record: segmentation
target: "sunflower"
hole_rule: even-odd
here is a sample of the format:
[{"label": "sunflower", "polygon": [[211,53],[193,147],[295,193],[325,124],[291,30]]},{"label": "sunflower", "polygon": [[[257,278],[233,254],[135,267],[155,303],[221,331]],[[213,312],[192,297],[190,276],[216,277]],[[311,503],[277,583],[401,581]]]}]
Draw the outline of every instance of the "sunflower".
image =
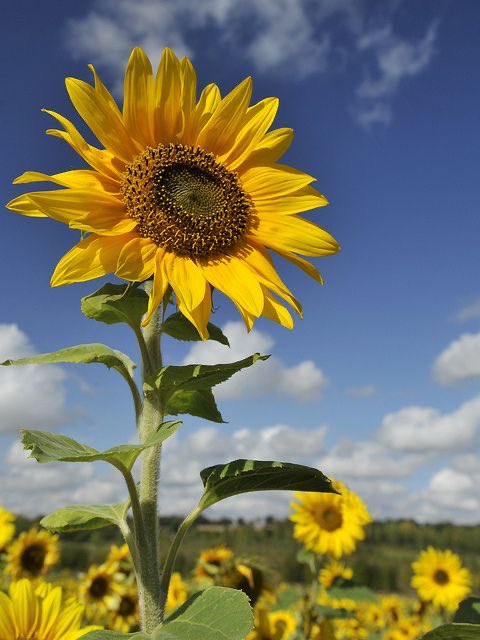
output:
[{"label": "sunflower", "polygon": [[216,547],[211,548],[201,551],[195,568],[194,574],[197,579],[211,578],[215,577],[221,567],[233,558],[233,551],[225,546],[221,545]]},{"label": "sunflower", "polygon": [[84,575],[79,584],[79,599],[85,606],[88,619],[95,622],[108,613],[108,610],[116,607],[123,590],[120,583],[123,576],[117,572],[118,565],[111,564],[108,566],[105,564],[99,566],[95,565],[90,566],[86,575]]},{"label": "sunflower", "polygon": [[297,621],[295,617],[291,612],[284,610],[279,610],[271,612],[259,607],[256,612],[255,619],[255,627],[247,636],[246,640],[289,640],[293,635],[296,629]]},{"label": "sunflower", "polygon": [[23,640],[27,638],[37,640],[76,640],[90,631],[98,627],[93,626],[80,628],[84,607],[72,601],[64,601],[61,588],[43,584],[35,589],[31,582],[26,579],[22,579],[10,585],[9,595],[0,592],[0,640]]},{"label": "sunflower", "polygon": [[326,198],[311,186],[314,177],[278,162],[293,140],[293,130],[284,127],[270,131],[278,106],[277,98],[267,98],[249,107],[252,90],[251,78],[247,78],[223,98],[216,84],[206,85],[197,101],[195,71],[187,57],[179,61],[171,50],[165,48],[155,77],[143,49],[133,49],[125,73],[123,110],[119,108],[91,65],[95,86],[71,77],[66,80],[67,91],[75,109],[99,141],[102,149],[89,145],[71,122],[53,111],[45,111],[58,121],[63,129],[51,129],[46,132],[66,141],[90,167],[51,175],[29,171],[17,178],[15,184],[49,180],[63,189],[27,193],[16,198],[7,205],[13,211],[30,217],[50,217],[88,234],[61,259],[52,275],[51,286],[87,281],[111,273],[132,283],[153,279],[145,325],[171,286],[180,311],[196,326],[203,340],[208,337],[207,324],[211,311],[214,287],[234,301],[249,330],[257,317],[264,316],[290,328],[294,325],[290,314],[276,296],[290,304],[301,315],[301,306],[277,274],[268,250],[275,251],[321,283],[321,276],[312,264],[300,256],[328,256],[340,250],[336,240],[326,231],[296,214],[328,204]]},{"label": "sunflower", "polygon": [[319,579],[320,584],[326,589],[328,589],[335,585],[335,583],[341,580],[346,581],[350,581],[353,576],[353,572],[351,568],[347,567],[342,563],[335,560],[330,560],[327,565],[320,570]]},{"label": "sunflower", "polygon": [[299,501],[290,503],[295,512],[289,518],[295,523],[294,530],[294,537],[308,549],[320,554],[329,554],[338,559],[342,556],[350,554],[355,550],[357,542],[364,539],[364,526],[371,521],[367,508],[359,496],[350,490],[342,483],[334,480],[333,487],[341,494],[325,493],[298,492],[293,495]]},{"label": "sunflower", "polygon": [[120,593],[117,597],[113,599],[108,612],[107,618],[108,628],[115,631],[124,632],[129,632],[134,627],[140,625],[140,612],[138,592],[135,586],[131,585]]},{"label": "sunflower", "polygon": [[127,543],[119,547],[116,545],[111,545],[110,549],[104,564],[108,566],[115,565],[117,572],[122,573],[126,580],[133,576],[133,565],[129,549]]},{"label": "sunflower", "polygon": [[170,580],[167,599],[166,606],[166,611],[169,612],[176,608],[185,602],[188,596],[185,582],[183,580],[179,572],[173,572]]},{"label": "sunflower", "polygon": [[7,511],[0,506],[0,553],[10,541],[13,537],[15,532],[15,516],[11,513]]},{"label": "sunflower", "polygon": [[35,579],[47,573],[51,567],[55,565],[59,559],[59,543],[58,536],[45,531],[40,531],[34,528],[26,532],[21,533],[7,548],[7,561],[6,572],[16,579],[22,578]]},{"label": "sunflower", "polygon": [[460,601],[471,592],[471,576],[469,571],[461,565],[460,558],[450,550],[438,550],[430,546],[422,552],[412,566],[414,574],[411,584],[416,590],[422,601],[431,602],[436,606],[444,608],[451,611],[455,610]]}]

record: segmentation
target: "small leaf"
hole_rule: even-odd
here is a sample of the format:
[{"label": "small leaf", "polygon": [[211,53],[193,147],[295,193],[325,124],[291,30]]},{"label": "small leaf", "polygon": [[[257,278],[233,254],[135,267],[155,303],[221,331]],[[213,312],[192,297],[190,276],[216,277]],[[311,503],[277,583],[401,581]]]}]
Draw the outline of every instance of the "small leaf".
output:
[{"label": "small leaf", "polygon": [[244,640],[253,626],[253,617],[247,596],[242,591],[222,587],[212,586],[200,593],[195,594],[181,606],[158,627],[153,631],[153,640],[216,640]]},{"label": "small leaf", "polygon": [[262,461],[239,459],[229,463],[213,466],[202,470],[200,475],[205,488],[204,493],[199,503],[199,508],[204,509],[225,498],[248,492],[268,490],[288,490],[337,493],[333,487],[330,480],[319,470],[309,467],[286,462]]},{"label": "small leaf", "polygon": [[59,533],[83,530],[89,530],[101,528],[115,524],[117,525],[123,521],[129,502],[121,504],[91,505],[85,505],[71,506],[60,509],[44,517],[40,522],[43,527],[51,531]]},{"label": "small leaf", "polygon": [[132,378],[135,364],[128,356],[105,345],[97,343],[93,343],[74,346],[51,353],[40,354],[17,360],[6,360],[0,364],[7,366],[11,365],[16,366],[35,364],[60,363],[100,363],[117,370],[123,375],[127,374]]},{"label": "small leaf", "polygon": [[125,323],[135,328],[140,326],[143,315],[146,313],[148,305],[148,296],[143,289],[130,285],[123,285],[107,283],[97,291],[81,299],[81,309],[84,315],[92,319],[108,324]]},{"label": "small leaf", "polygon": [[212,391],[208,388],[203,390],[189,391],[178,391],[173,394],[168,401],[166,409],[166,415],[174,415],[187,414],[198,417],[218,423],[223,423],[224,421],[217,407]]},{"label": "small leaf", "polygon": [[236,362],[224,364],[208,365],[195,364],[180,366],[168,366],[161,369],[158,374],[156,384],[161,391],[163,397],[167,398],[173,393],[178,390],[190,390],[209,389],[214,386],[226,381],[233,375],[244,368],[252,366],[256,362],[266,360],[270,356],[265,356],[255,353],[253,355]]},{"label": "small leaf", "polygon": [[470,597],[460,602],[452,622],[457,623],[465,623],[480,624],[480,598],[476,597]]},{"label": "small leaf", "polygon": [[29,458],[35,458],[39,463],[56,462],[82,462],[105,461],[117,466],[123,466],[130,470],[143,450],[159,444],[172,435],[181,425],[180,421],[164,422],[163,424],[141,444],[118,445],[107,450],[101,451],[80,443],[68,436],[39,431],[21,430],[24,449],[31,451]]},{"label": "small leaf", "polygon": [[421,640],[480,640],[480,624],[454,623],[450,624],[442,625],[430,631],[423,636],[422,636]]},{"label": "small leaf", "polygon": [[83,640],[152,640],[152,636],[143,632],[129,633],[122,633],[115,631],[99,630],[95,630],[81,636]]},{"label": "small leaf", "polygon": [[[180,311],[169,316],[162,324],[162,331],[171,337],[183,341],[200,341],[201,338],[196,328]],[[211,323],[207,323],[207,328],[209,335],[209,339],[216,341],[227,346],[229,346],[228,338],[224,335],[220,328]]]}]

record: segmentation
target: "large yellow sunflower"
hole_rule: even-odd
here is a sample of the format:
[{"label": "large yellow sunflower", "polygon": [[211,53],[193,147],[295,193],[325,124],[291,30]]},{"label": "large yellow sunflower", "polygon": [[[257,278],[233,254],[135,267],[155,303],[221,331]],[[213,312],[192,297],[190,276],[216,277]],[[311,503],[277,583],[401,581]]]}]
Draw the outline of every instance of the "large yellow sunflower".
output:
[{"label": "large yellow sunflower", "polygon": [[43,584],[35,588],[29,580],[23,579],[10,585],[9,595],[0,592],[0,640],[76,640],[90,631],[99,627],[88,627],[80,628],[83,612],[83,607],[72,600],[65,601],[60,587],[53,588],[49,585]]},{"label": "large yellow sunflower", "polygon": [[16,579],[23,578],[34,579],[38,578],[48,572],[59,561],[59,545],[58,536],[45,531],[40,531],[34,528],[26,532],[21,533],[7,548],[7,561],[6,572]]},{"label": "large yellow sunflower", "polygon": [[455,610],[460,601],[471,592],[471,576],[469,571],[461,565],[460,558],[450,550],[438,550],[430,546],[422,552],[412,566],[414,574],[411,583],[423,601],[431,602],[436,606],[444,608],[451,611]]},{"label": "large yellow sunflower", "polygon": [[0,506],[0,550],[1,552],[4,548],[10,541],[13,537],[15,532],[15,516],[11,513],[7,511]]},{"label": "large yellow sunflower", "polygon": [[153,278],[148,311],[143,323],[147,323],[170,286],[174,290],[179,310],[196,326],[202,338],[208,338],[207,323],[212,309],[212,291],[215,287],[234,302],[250,330],[256,317],[264,316],[290,328],[294,325],[290,314],[276,296],[290,304],[301,315],[301,307],[277,274],[268,251],[272,249],[321,283],[317,268],[300,256],[324,256],[337,253],[339,246],[331,234],[296,214],[328,204],[326,198],[311,186],[314,177],[278,162],[292,141],[293,131],[287,127],[270,131],[278,106],[277,98],[267,98],[249,107],[253,84],[248,77],[223,98],[215,83],[205,87],[197,101],[195,72],[188,58],[179,61],[169,48],[164,51],[155,77],[149,60],[141,48],[133,49],[125,73],[123,110],[121,111],[91,65],[95,86],[71,77],[66,80],[67,90],[74,107],[99,141],[102,149],[89,145],[71,122],[53,111],[47,111],[63,128],[46,131],[70,144],[90,167],[51,175],[29,171],[17,178],[14,183],[49,181],[64,188],[23,194],[6,205],[12,210],[25,216],[50,217],[88,234],[60,260],[51,279],[52,286],[84,281],[112,273],[128,281],[143,281]]},{"label": "large yellow sunflower", "polygon": [[333,480],[333,487],[341,494],[300,492],[293,494],[298,501],[290,503],[295,512],[289,518],[295,523],[293,536],[307,548],[319,554],[329,554],[336,558],[351,554],[355,550],[357,542],[364,539],[364,526],[372,520],[362,499],[347,488],[342,482]]}]

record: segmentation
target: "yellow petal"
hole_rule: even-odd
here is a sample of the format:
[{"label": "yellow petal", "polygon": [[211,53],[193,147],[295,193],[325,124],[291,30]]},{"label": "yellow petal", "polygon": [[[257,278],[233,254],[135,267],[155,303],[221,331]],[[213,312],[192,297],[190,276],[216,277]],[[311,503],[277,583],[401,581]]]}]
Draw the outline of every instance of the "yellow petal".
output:
[{"label": "yellow petal", "polygon": [[126,280],[142,282],[150,277],[154,270],[155,258],[158,247],[150,239],[137,236],[131,239],[121,250],[115,272],[117,276]]},{"label": "yellow petal", "polygon": [[190,258],[176,255],[170,252],[166,252],[164,258],[164,265],[165,274],[177,297],[187,309],[191,310],[198,306],[204,299],[207,283],[204,275],[201,270]]},{"label": "yellow petal", "polygon": [[82,282],[114,272],[117,266],[119,255],[124,245],[132,239],[131,233],[123,236],[107,237],[92,235],[82,240],[76,245],[59,261],[51,279],[51,286],[58,286],[78,282]]},{"label": "yellow petal", "polygon": [[293,329],[294,323],[292,317],[288,310],[276,300],[274,296],[264,288],[264,297],[265,295],[264,308],[261,315],[271,320],[276,322],[289,329]]},{"label": "yellow petal", "polygon": [[241,181],[246,190],[252,197],[255,202],[259,200],[270,199],[284,195],[290,194],[306,186],[315,180],[315,178],[303,172],[286,165],[276,163],[274,164],[257,167],[253,167],[241,174]]},{"label": "yellow petal", "polygon": [[197,80],[195,70],[192,64],[188,58],[182,58],[180,62],[182,79],[182,107],[184,118],[184,122],[187,124],[196,108],[196,94]]},{"label": "yellow petal", "polygon": [[22,579],[16,583],[12,583],[10,590],[13,607],[14,618],[19,634],[20,638],[30,638],[34,633],[40,615],[38,599],[35,595],[32,585],[27,579]]},{"label": "yellow petal", "polygon": [[29,197],[30,194],[24,194],[13,199],[6,204],[6,208],[22,215],[29,217],[47,217],[47,215],[40,210],[37,204],[34,203]]},{"label": "yellow petal", "polygon": [[211,118],[221,100],[221,95],[218,86],[213,83],[211,83],[204,88],[195,109],[190,127],[192,137],[191,144],[197,144],[197,139],[199,134],[203,129]]},{"label": "yellow petal", "polygon": [[81,80],[73,78],[67,78],[65,82],[68,93],[74,107],[102,145],[125,163],[130,162],[139,150],[135,145],[124,125],[121,115],[115,102],[110,94],[97,77],[94,69],[90,66],[95,75],[96,88]]},{"label": "yellow petal", "polygon": [[303,258],[295,254],[288,251],[278,251],[282,256],[293,264],[301,269],[308,275],[321,284],[324,284],[323,278],[315,266]]},{"label": "yellow petal", "polygon": [[207,326],[210,318],[212,305],[212,296],[211,287],[208,285],[205,289],[205,294],[203,299],[199,305],[193,309],[188,309],[181,299],[178,299],[178,306],[180,311],[197,329],[202,340],[207,340],[209,336]]},{"label": "yellow petal", "polygon": [[267,98],[248,109],[244,121],[232,147],[218,157],[221,161],[226,163],[230,170],[235,170],[245,162],[263,137],[266,132],[270,127],[275,117],[278,108],[279,102],[278,98]]},{"label": "yellow petal", "polygon": [[106,150],[101,150],[88,144],[75,127],[70,121],[59,114],[50,110],[42,109],[47,113],[53,117],[64,127],[65,131],[53,129],[48,129],[46,133],[62,139],[68,143],[91,167],[114,180],[121,180],[125,164],[120,161],[110,152]]},{"label": "yellow petal", "polygon": [[16,638],[16,632],[14,622],[13,606],[9,597],[0,591],[0,640],[11,640]]},{"label": "yellow petal", "polygon": [[216,288],[230,298],[234,303],[238,304],[254,317],[259,317],[263,309],[264,298],[262,290],[258,280],[258,276],[246,265],[244,261],[233,255],[227,255],[216,258],[197,260],[197,263],[201,268],[206,278],[212,286]]},{"label": "yellow petal", "polygon": [[169,283],[164,272],[163,264],[163,260],[165,253],[164,249],[158,248],[155,258],[155,266],[153,283],[148,305],[147,312],[142,322],[142,326],[146,326],[150,321],[154,313],[162,301]]},{"label": "yellow petal", "polygon": [[254,202],[256,210],[260,217],[264,212],[272,214],[285,215],[299,213],[328,205],[328,200],[319,192],[311,186],[306,186],[299,190],[284,196],[260,199],[252,198]]},{"label": "yellow petal", "polygon": [[182,80],[180,64],[177,58],[171,49],[167,48],[163,52],[157,72],[155,83],[155,99],[154,116],[155,138],[157,142],[165,143],[171,142],[175,140],[177,134],[183,128],[183,124],[181,114],[181,98]]},{"label": "yellow petal", "polygon": [[249,76],[235,88],[219,103],[212,116],[208,121],[198,136],[197,144],[201,147],[218,155],[220,155],[230,148],[244,118],[251,97],[252,87],[252,82]]},{"label": "yellow petal", "polygon": [[154,100],[154,84],[151,63],[143,50],[139,47],[135,47],[131,54],[126,68],[124,84],[124,93],[123,114],[125,125],[130,134],[143,146],[155,146],[154,139],[153,114]]},{"label": "yellow petal", "polygon": [[291,128],[279,128],[266,134],[250,155],[246,163],[248,165],[256,165],[274,163],[287,151],[293,140],[294,132]]},{"label": "yellow petal", "polygon": [[62,591],[60,587],[55,587],[41,600],[41,612],[37,635],[40,638],[50,638],[50,633],[52,629],[56,624],[59,616],[62,600]]},{"label": "yellow petal", "polygon": [[114,181],[95,171],[87,170],[72,170],[66,172],[50,175],[44,173],[33,171],[29,171],[25,172],[14,180],[12,184],[23,184],[33,182],[52,182],[64,187],[79,189],[93,189],[105,191],[114,194],[119,193],[119,182]]},{"label": "yellow petal", "polygon": [[291,251],[309,256],[325,256],[337,253],[340,248],[336,240],[327,231],[308,221],[293,215],[279,217],[268,214],[263,214],[258,220],[258,226],[251,230],[250,235],[264,245],[280,252]]}]

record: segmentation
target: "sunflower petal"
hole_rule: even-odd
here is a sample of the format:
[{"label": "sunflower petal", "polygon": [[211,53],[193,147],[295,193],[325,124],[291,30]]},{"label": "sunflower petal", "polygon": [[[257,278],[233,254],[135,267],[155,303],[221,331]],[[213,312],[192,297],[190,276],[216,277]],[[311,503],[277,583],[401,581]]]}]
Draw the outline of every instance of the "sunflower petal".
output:
[{"label": "sunflower petal", "polygon": [[286,215],[304,212],[313,209],[328,205],[328,200],[319,192],[311,186],[306,186],[292,193],[282,196],[255,200],[255,208],[260,216],[264,213],[268,213],[276,215]]},{"label": "sunflower petal", "polygon": [[51,279],[51,287],[78,282],[82,282],[114,272],[117,266],[119,255],[124,245],[133,238],[131,234],[121,236],[105,237],[92,235],[82,240],[63,256],[57,265]]},{"label": "sunflower petal", "polygon": [[207,283],[204,275],[201,270],[190,258],[176,255],[167,251],[164,258],[164,268],[166,276],[178,299],[180,299],[185,307],[191,310],[195,308],[204,300]]},{"label": "sunflower petal", "polygon": [[246,164],[251,165],[272,163],[277,161],[288,149],[293,141],[294,133],[293,129],[289,128],[279,128],[266,134],[250,155]]},{"label": "sunflower petal", "polygon": [[315,178],[303,172],[286,165],[276,163],[274,164],[251,168],[241,175],[241,180],[244,186],[255,202],[259,200],[270,199],[289,194],[308,185],[315,180]]},{"label": "sunflower petal", "polygon": [[262,313],[263,316],[289,329],[293,329],[294,323],[292,317],[288,310],[276,300],[274,296],[264,288],[264,307]]},{"label": "sunflower petal", "polygon": [[182,80],[180,64],[177,58],[171,49],[166,48],[163,52],[156,76],[155,85],[155,99],[154,116],[155,138],[158,142],[171,142],[175,139],[178,132],[183,128],[181,114],[181,100]]},{"label": "sunflower petal", "polygon": [[126,280],[141,282],[149,278],[153,274],[155,263],[155,258],[158,247],[149,239],[136,236],[126,243],[120,253],[115,272],[117,276]]},{"label": "sunflower petal", "polygon": [[154,313],[162,301],[169,284],[163,268],[163,260],[165,253],[164,249],[158,248],[155,258],[154,276],[152,288],[149,298],[147,312],[142,322],[142,326],[146,326],[150,321]]},{"label": "sunflower petal", "polygon": [[23,194],[23,195],[16,197],[6,204],[6,208],[22,215],[29,217],[47,217],[47,215],[40,210],[37,204],[34,203],[29,197],[30,194]]},{"label": "sunflower petal", "polygon": [[208,285],[205,289],[205,294],[203,299],[199,305],[192,309],[190,309],[185,305],[181,299],[177,299],[180,312],[195,326],[202,340],[207,340],[209,337],[207,326],[210,318],[212,305],[212,294],[211,287]]},{"label": "sunflower petal", "polygon": [[125,73],[124,88],[123,118],[128,131],[143,147],[147,145],[154,146],[153,118],[154,96],[154,86],[151,63],[141,47],[135,47],[130,56]]},{"label": "sunflower petal", "polygon": [[98,189],[114,193],[119,193],[119,186],[118,182],[114,181],[95,171],[87,170],[73,170],[51,175],[34,171],[27,171],[13,180],[13,184],[23,184],[33,182],[52,182],[64,187],[80,189]]}]

